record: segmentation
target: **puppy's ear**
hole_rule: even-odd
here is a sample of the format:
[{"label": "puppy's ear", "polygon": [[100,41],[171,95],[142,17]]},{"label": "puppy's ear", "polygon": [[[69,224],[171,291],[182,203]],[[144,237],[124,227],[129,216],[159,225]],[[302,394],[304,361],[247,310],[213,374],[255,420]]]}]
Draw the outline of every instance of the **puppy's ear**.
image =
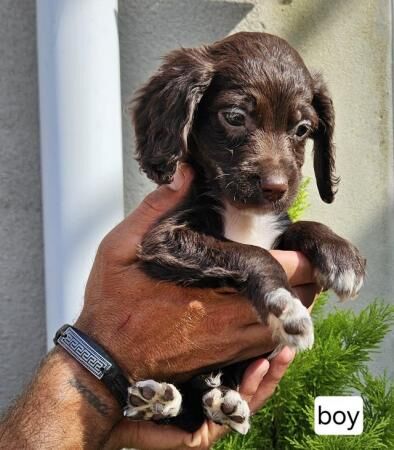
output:
[{"label": "puppy's ear", "polygon": [[191,129],[195,110],[205,91],[209,85],[213,75],[213,65],[210,61],[207,47],[197,49],[181,49],[173,51],[165,57],[163,64],[147,83],[140,89],[131,105],[131,110],[136,136],[136,147],[137,159],[144,172],[154,181],[159,184],[171,183],[178,162],[186,157],[189,133]]},{"label": "puppy's ear", "polygon": [[333,135],[335,123],[335,115],[332,101],[327,88],[320,75],[314,76],[314,95],[312,104],[318,116],[319,122],[318,128],[314,133],[312,137],[314,140],[314,169],[319,193],[323,201],[330,204],[334,199],[336,192],[336,187],[340,180],[335,175],[335,147],[333,141]]}]

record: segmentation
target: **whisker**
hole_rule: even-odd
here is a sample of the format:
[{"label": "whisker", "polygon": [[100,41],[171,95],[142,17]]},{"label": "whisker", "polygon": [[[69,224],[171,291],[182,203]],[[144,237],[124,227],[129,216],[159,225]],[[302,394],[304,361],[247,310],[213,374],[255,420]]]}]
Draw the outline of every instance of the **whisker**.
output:
[{"label": "whisker", "polygon": [[215,179],[223,178],[227,176],[231,176],[229,175],[231,174],[223,173],[218,175],[213,179],[217,180]]}]

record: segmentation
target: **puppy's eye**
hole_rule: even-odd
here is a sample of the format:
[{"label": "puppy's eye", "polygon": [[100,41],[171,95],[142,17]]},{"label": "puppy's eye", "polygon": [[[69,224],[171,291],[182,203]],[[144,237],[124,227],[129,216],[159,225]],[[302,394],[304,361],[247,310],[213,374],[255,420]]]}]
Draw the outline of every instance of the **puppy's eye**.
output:
[{"label": "puppy's eye", "polygon": [[306,137],[311,131],[312,130],[310,121],[301,121],[296,127],[294,131],[294,135],[299,139],[302,139]]},{"label": "puppy's eye", "polygon": [[245,115],[239,111],[235,110],[236,111],[227,111],[222,113],[224,118],[225,118],[226,122],[232,126],[239,127],[245,125]]}]

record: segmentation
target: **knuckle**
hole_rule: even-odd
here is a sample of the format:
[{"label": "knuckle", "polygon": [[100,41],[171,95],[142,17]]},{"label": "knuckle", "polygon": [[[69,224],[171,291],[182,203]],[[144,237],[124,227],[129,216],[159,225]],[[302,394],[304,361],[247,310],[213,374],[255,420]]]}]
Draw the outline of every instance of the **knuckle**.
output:
[{"label": "knuckle", "polygon": [[162,197],[157,195],[157,191],[153,191],[153,192],[149,194],[143,199],[142,204],[145,210],[149,211],[155,214],[155,215],[160,214],[162,214],[165,210],[165,203],[163,198],[162,200]]},{"label": "knuckle", "polygon": [[284,372],[287,367],[288,366],[284,366],[280,368],[277,369],[279,370],[272,374],[271,379],[271,384],[270,389],[273,393],[274,391],[280,382],[283,376]]},{"label": "knuckle", "polygon": [[109,235],[106,235],[102,241],[100,243],[98,247],[97,254],[100,255],[106,255],[110,250],[109,242],[110,238]]},{"label": "knuckle", "polygon": [[97,254],[98,256],[103,258],[106,259],[112,258],[113,254],[114,254],[114,250],[116,247],[114,244],[114,236],[112,231],[106,235],[100,243],[98,247]]}]

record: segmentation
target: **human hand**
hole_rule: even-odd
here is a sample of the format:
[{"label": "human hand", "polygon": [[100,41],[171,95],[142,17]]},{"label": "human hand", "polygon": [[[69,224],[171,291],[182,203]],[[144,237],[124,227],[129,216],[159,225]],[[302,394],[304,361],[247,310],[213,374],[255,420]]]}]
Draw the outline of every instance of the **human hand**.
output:
[{"label": "human hand", "polygon": [[[116,450],[126,447],[133,447],[143,450],[184,450],[192,448],[196,450],[205,450],[210,448],[213,443],[230,431],[227,427],[218,425],[209,420],[205,421],[201,428],[194,433],[188,433],[173,426],[159,425],[152,422],[134,422],[123,419],[113,429],[103,450]],[[270,363],[264,359],[258,359],[249,366],[244,375],[240,390],[241,395],[248,403],[252,413],[257,412],[272,395],[294,357],[294,351],[285,347]]]},{"label": "human hand", "polygon": [[[184,288],[176,285],[151,279],[139,270],[136,264],[138,246],[143,236],[159,217],[179,203],[184,197],[191,183],[192,173],[189,167],[185,165],[177,173],[173,185],[160,187],[146,197],[139,207],[106,236],[100,246],[87,284],[84,307],[76,325],[104,346],[130,377],[137,379],[149,378],[178,380],[193,374],[203,367],[239,361],[263,354],[274,347],[270,329],[261,325],[250,303],[238,294],[222,292],[212,289]],[[293,286],[312,282],[310,267],[306,258],[295,252],[274,252],[274,256],[283,264]],[[300,296],[307,303],[311,297]]]}]

